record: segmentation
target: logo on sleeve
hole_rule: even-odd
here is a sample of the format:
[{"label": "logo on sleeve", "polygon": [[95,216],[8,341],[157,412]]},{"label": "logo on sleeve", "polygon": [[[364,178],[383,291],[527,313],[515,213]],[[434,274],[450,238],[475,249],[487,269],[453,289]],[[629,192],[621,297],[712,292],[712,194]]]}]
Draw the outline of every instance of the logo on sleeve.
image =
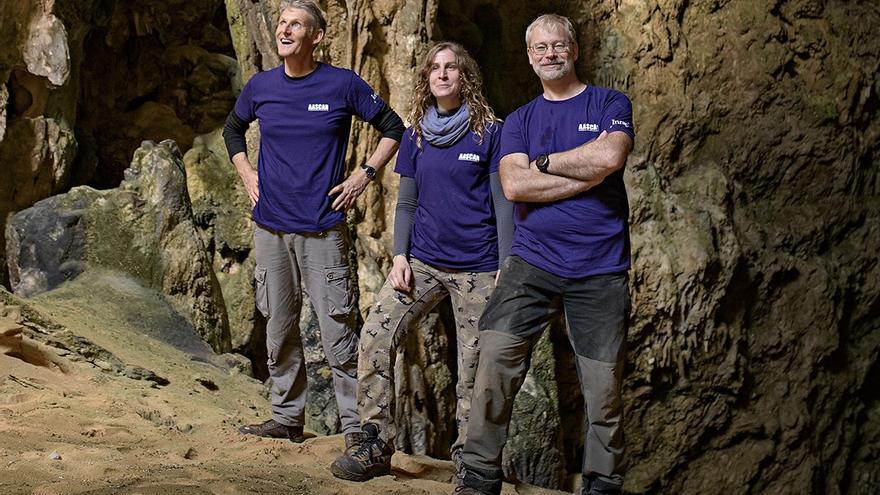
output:
[{"label": "logo on sleeve", "polygon": [[458,159],[459,161],[480,162],[481,160],[479,155],[475,153],[460,153]]},{"label": "logo on sleeve", "polygon": [[375,92],[371,94],[371,98],[374,104],[379,102],[378,101],[379,95]]},{"label": "logo on sleeve", "polygon": [[578,131],[581,132],[598,132],[599,128],[598,124],[594,123],[580,123],[578,126]]},{"label": "logo on sleeve", "polygon": [[625,128],[629,128],[630,127],[630,123],[629,122],[620,120],[612,119],[611,124],[612,126],[617,125],[621,125],[625,127]]},{"label": "logo on sleeve", "polygon": [[308,111],[311,112],[325,112],[329,111],[329,104],[323,103],[310,103],[308,106]]}]

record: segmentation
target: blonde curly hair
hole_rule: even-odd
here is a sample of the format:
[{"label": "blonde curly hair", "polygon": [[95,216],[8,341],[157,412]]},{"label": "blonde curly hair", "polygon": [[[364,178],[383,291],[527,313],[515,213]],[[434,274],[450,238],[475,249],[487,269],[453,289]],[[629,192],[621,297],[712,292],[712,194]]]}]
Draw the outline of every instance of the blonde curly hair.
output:
[{"label": "blonde curly hair", "polygon": [[430,90],[429,79],[435,57],[441,50],[451,50],[455,56],[460,76],[460,96],[463,103],[467,103],[469,108],[469,126],[481,143],[487,126],[501,120],[495,114],[482,93],[482,78],[476,62],[462,45],[454,42],[441,42],[436,44],[428,51],[423,60],[419,72],[419,77],[413,92],[412,110],[407,118],[412,125],[417,147],[422,148],[422,136],[421,121],[430,107],[436,105],[436,100]]}]

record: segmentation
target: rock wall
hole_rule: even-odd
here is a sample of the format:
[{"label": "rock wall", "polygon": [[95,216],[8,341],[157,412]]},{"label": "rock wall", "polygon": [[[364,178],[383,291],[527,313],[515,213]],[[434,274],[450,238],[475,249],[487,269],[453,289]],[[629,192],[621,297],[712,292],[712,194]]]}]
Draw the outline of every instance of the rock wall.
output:
[{"label": "rock wall", "polygon": [[876,428],[878,360],[878,174],[875,160],[878,147],[878,43],[869,33],[880,18],[876,9],[842,3],[792,1],[773,4],[661,2],[657,5],[629,3],[614,11],[598,4],[586,19],[596,32],[594,77],[600,84],[619,84],[633,97],[640,140],[629,166],[635,261],[633,272],[634,309],[627,396],[632,464],[629,486],[644,492],[662,486],[674,491],[788,492],[869,493],[878,489]]},{"label": "rock wall", "polygon": [[223,298],[209,258],[193,219],[182,158],[174,142],[169,140],[158,144],[147,141],[135,152],[131,167],[126,170],[126,179],[117,190],[100,191],[86,186],[77,187],[66,193],[48,198],[11,217],[7,231],[11,285],[16,295],[28,297],[50,290],[92,269],[116,270],[132,276],[146,286],[166,295],[172,305],[215,352],[222,353],[230,350],[229,328]]},{"label": "rock wall", "polygon": [[[62,22],[51,10],[51,2],[22,1],[18,2],[4,2],[0,7],[0,163],[4,163],[4,179],[0,185],[0,232],[4,228],[8,214],[29,206],[38,200],[61,191],[68,186],[72,169],[71,164],[77,150],[77,143],[73,136],[74,111],[64,102],[71,92],[69,81],[73,67],[70,63],[69,33]],[[0,275],[0,283],[8,284],[8,277],[5,268]],[[0,243],[0,259],[5,259],[5,243]]]},{"label": "rock wall", "polygon": [[[136,148],[145,140],[174,139],[184,152],[190,147],[195,135],[220,127],[233,103],[239,77],[221,0],[191,0],[125,2],[116,0],[24,0],[0,4],[0,160],[9,179],[0,183],[0,233],[8,215],[76,185],[87,184],[104,189],[118,186]],[[0,284],[9,285],[5,267],[0,275]],[[5,242],[0,242],[0,261],[5,259]]]}]

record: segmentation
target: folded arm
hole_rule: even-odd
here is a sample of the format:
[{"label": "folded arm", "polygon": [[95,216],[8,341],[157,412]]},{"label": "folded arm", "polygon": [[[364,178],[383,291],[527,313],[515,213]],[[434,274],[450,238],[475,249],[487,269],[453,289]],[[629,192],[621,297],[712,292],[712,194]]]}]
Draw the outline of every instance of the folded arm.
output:
[{"label": "folded arm", "polygon": [[624,167],[629,153],[634,143],[628,134],[620,131],[616,131],[609,134],[603,132],[599,138],[567,151],[550,154],[547,172],[552,175],[590,182],[599,183],[606,177]]},{"label": "folded arm", "polygon": [[513,153],[501,158],[499,173],[504,194],[512,202],[532,202],[537,203],[558,201],[584,192],[601,181],[593,182],[546,174],[541,172],[529,163],[528,155],[521,153]]}]

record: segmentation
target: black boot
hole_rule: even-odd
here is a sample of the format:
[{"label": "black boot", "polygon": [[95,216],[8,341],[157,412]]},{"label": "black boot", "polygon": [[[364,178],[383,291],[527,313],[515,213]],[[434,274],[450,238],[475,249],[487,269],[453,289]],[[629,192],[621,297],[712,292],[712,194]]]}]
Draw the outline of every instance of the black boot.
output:
[{"label": "black boot", "polygon": [[461,484],[456,487],[454,493],[465,495],[499,495],[502,487],[502,474],[501,470],[488,471],[482,470],[463,464],[464,475],[462,479]]},{"label": "black boot", "polygon": [[597,478],[591,478],[584,476],[583,478],[583,484],[581,490],[581,495],[619,495],[623,494],[621,485],[614,484]]},{"label": "black boot", "polygon": [[394,450],[393,446],[385,442],[378,437],[379,429],[377,425],[370,423],[363,425],[364,436],[361,445],[352,453],[346,452],[335,460],[331,466],[331,472],[336,477],[352,481],[366,481],[373,478],[390,474],[391,460]]}]

